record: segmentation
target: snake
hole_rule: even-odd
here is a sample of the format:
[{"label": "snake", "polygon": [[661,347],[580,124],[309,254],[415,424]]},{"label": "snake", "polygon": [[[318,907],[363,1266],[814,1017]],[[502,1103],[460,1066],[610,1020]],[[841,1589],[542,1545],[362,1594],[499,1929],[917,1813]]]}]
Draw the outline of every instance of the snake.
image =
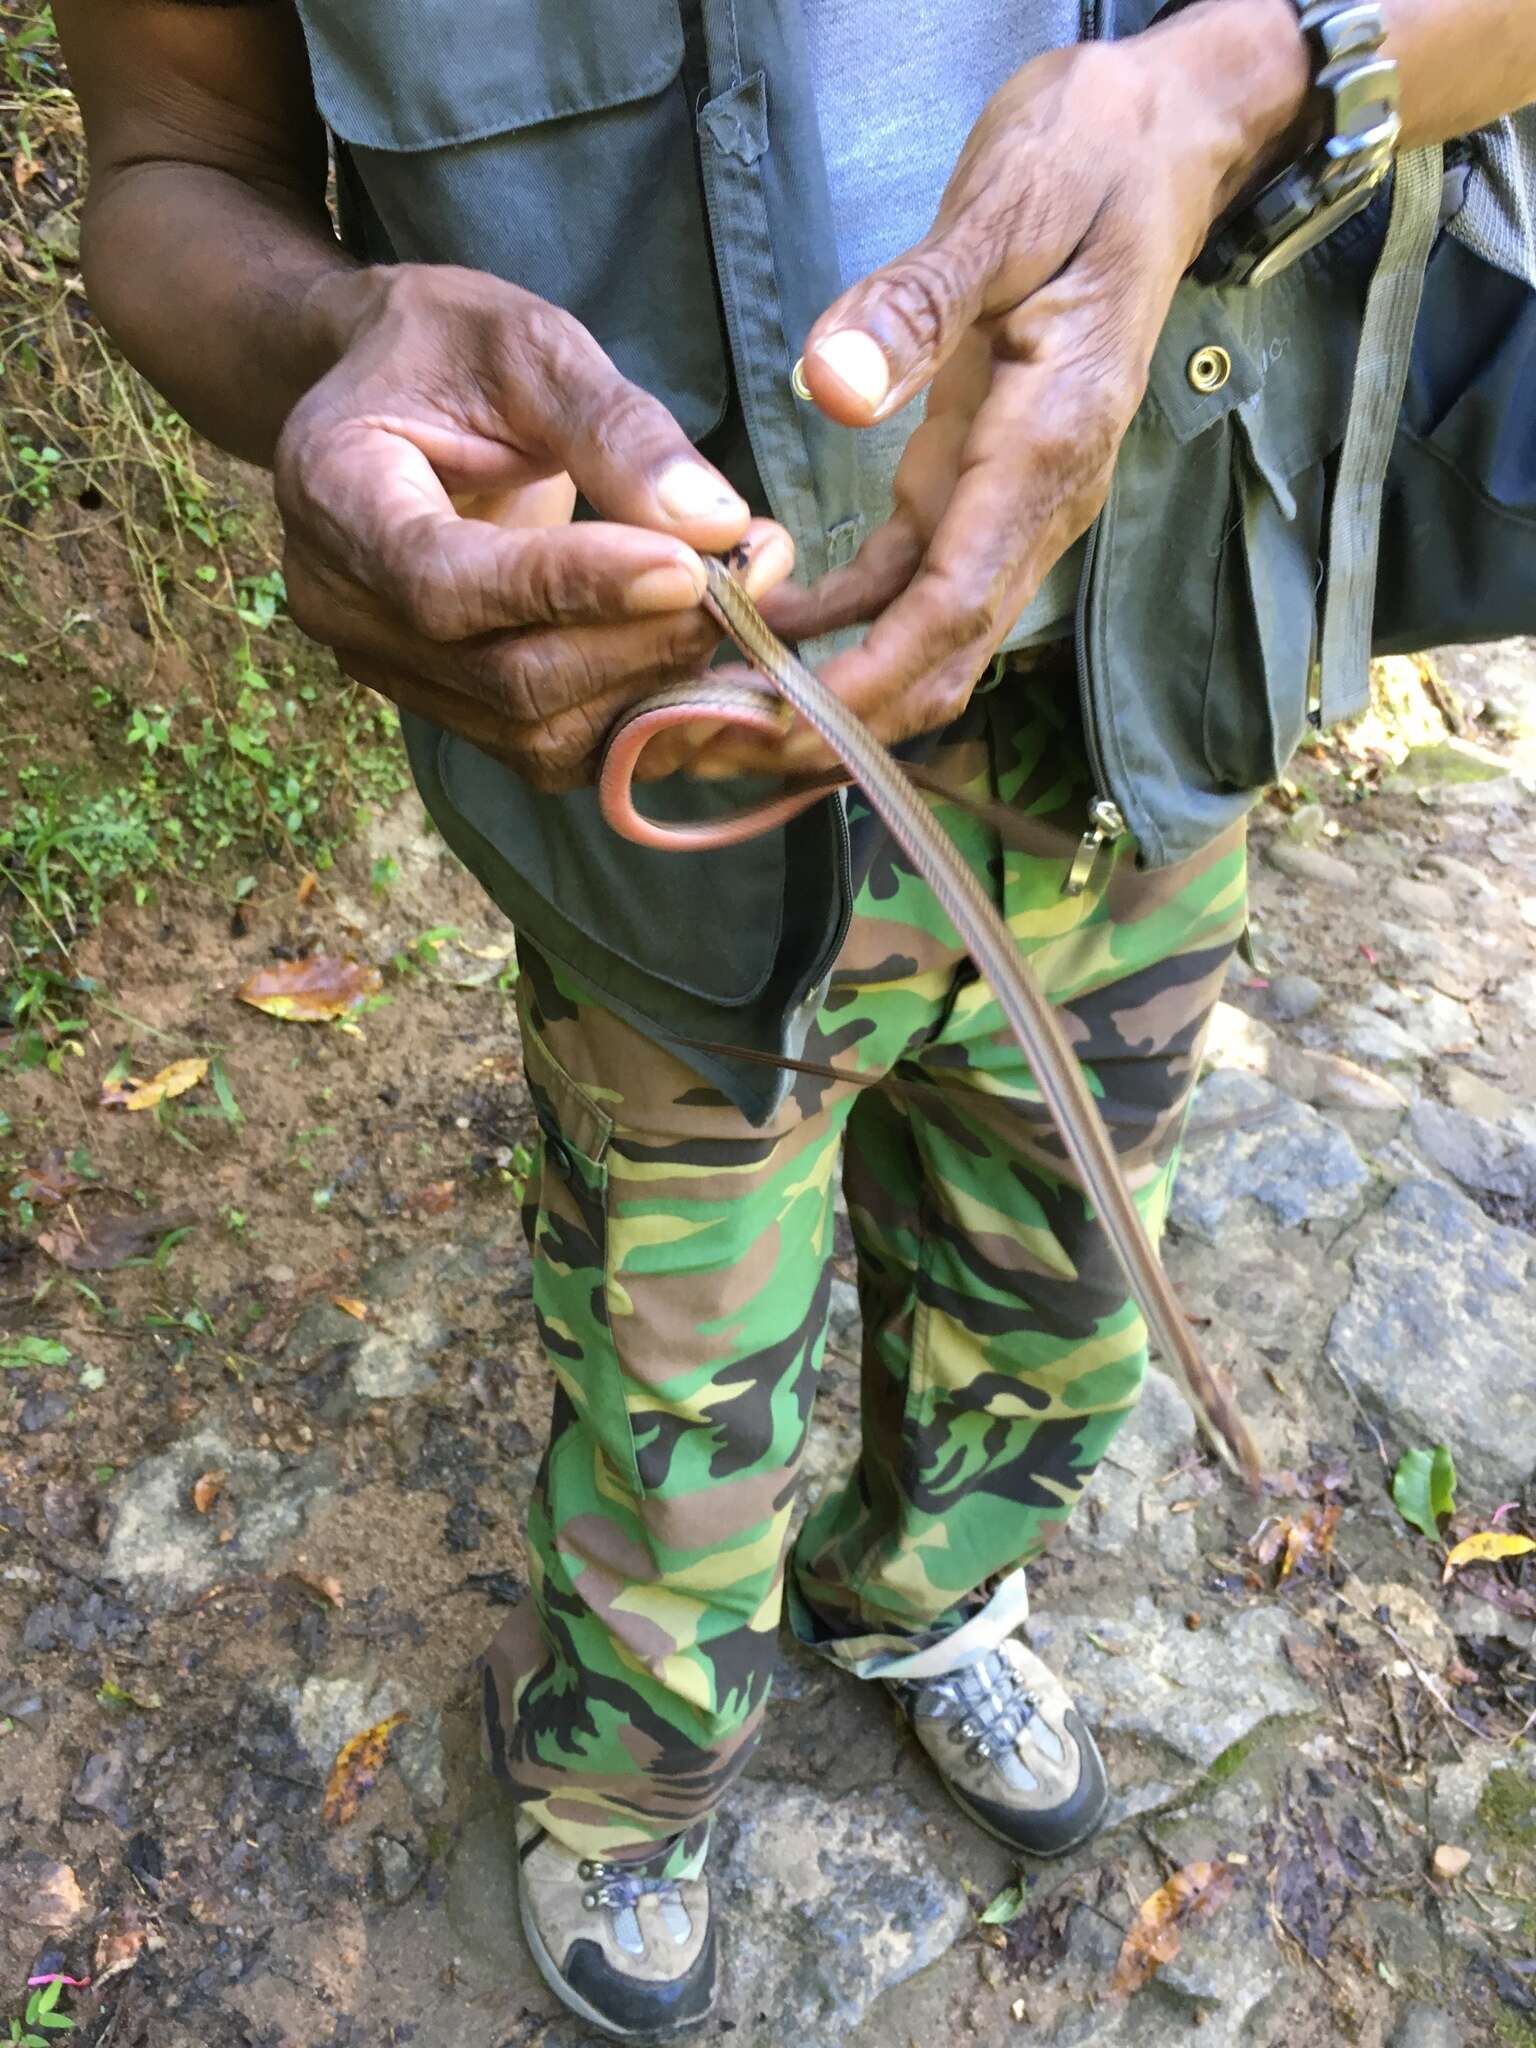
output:
[{"label": "snake", "polygon": [[[706,554],[704,608],[749,664],[752,676],[696,679],[653,694],[623,714],[606,741],[598,778],[599,807],[610,828],[637,844],[678,851],[737,844],[784,824],[835,789],[856,785],[917,874],[927,883],[991,990],[1030,1068],[1036,1087],[1155,1342],[1178,1371],[1197,1419],[1227,1464],[1257,1489],[1261,1467],[1256,1442],[1225,1380],[1203,1358],[1130,1189],[1108,1129],[1057,1017],[1002,916],[936,815],[888,748],[770,628],[729,563]],[[633,789],[635,770],[646,747],[660,733],[704,718],[766,737],[785,734],[797,716],[821,737],[839,765],[765,801],[711,820],[659,821],[640,810]]]}]

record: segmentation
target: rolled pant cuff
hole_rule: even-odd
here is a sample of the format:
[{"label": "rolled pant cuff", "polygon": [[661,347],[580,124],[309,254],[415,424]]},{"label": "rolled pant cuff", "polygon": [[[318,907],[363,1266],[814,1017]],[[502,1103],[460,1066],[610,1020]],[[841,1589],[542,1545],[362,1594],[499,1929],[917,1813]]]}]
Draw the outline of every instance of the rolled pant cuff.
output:
[{"label": "rolled pant cuff", "polygon": [[996,1648],[1026,1620],[1029,1609],[1026,1572],[1019,1567],[999,1582],[984,1605],[956,1626],[937,1632],[907,1634],[886,1630],[855,1636],[831,1637],[819,1630],[814,1612],[792,1581],[788,1601],[792,1627],[798,1640],[824,1658],[859,1678],[892,1680],[923,1679],[972,1664]]}]

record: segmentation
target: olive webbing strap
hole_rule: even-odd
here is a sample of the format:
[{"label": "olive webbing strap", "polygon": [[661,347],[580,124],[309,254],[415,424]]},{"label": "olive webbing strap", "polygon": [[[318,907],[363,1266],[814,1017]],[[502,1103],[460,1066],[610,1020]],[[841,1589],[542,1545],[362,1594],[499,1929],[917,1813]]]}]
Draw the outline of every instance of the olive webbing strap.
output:
[{"label": "olive webbing strap", "polygon": [[1367,704],[1383,490],[1402,405],[1427,262],[1441,220],[1443,149],[1435,145],[1406,152],[1395,165],[1389,225],[1366,298],[1346,429],[1332,497],[1320,647],[1320,721],[1325,726],[1359,713]]}]

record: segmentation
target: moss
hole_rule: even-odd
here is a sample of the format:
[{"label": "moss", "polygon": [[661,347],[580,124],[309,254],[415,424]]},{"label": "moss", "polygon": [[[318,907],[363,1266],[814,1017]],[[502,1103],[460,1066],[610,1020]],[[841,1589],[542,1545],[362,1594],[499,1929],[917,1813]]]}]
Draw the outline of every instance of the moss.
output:
[{"label": "moss", "polygon": [[1536,2048],[1536,2021],[1529,2015],[1519,2013],[1506,2006],[1501,2005],[1494,2009],[1491,2018],[1493,2034],[1501,2042],[1508,2044],[1508,2048]]},{"label": "moss", "polygon": [[1536,1782],[1518,1767],[1506,1767],[1491,1772],[1478,1804],[1478,1818],[1489,1837],[1502,1846],[1528,1849],[1536,1847]]},{"label": "moss", "polygon": [[1218,1784],[1226,1782],[1239,1772],[1258,1743],[1258,1735],[1254,1732],[1239,1738],[1218,1754],[1209,1767],[1205,1777],[1208,1784]]}]

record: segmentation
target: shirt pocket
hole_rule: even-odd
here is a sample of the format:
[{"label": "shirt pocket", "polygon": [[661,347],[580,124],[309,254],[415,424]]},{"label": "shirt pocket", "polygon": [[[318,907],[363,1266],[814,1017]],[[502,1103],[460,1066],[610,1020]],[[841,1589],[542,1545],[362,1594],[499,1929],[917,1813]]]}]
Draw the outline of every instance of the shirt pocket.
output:
[{"label": "shirt pocket", "polygon": [[379,231],[369,252],[404,261],[461,264],[500,276],[571,312],[601,343],[625,375],[663,400],[693,440],[703,438],[724,414],[728,390],[726,359],[684,79],[681,15],[671,0],[380,0],[297,0],[309,50],[315,98]]}]

